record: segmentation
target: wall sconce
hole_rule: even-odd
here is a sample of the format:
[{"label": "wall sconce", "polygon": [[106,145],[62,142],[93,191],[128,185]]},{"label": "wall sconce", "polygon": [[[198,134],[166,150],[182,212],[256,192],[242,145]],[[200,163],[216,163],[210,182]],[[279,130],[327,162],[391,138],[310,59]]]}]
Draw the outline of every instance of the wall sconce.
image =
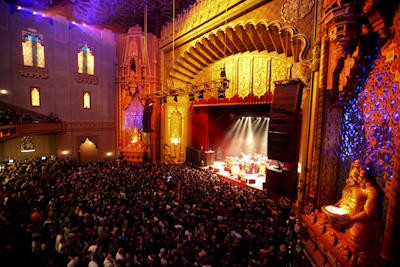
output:
[{"label": "wall sconce", "polygon": [[177,148],[180,143],[180,138],[178,137],[172,137],[171,139],[171,143],[174,147],[174,155],[176,159],[177,157]]},{"label": "wall sconce", "polygon": [[176,146],[177,145],[180,143],[180,138],[178,137],[172,137],[171,139],[171,143]]}]

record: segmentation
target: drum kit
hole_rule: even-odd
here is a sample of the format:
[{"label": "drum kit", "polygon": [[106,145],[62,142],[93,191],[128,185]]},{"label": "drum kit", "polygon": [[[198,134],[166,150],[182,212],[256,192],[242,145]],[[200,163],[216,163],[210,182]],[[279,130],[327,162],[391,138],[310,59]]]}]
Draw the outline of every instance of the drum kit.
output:
[{"label": "drum kit", "polygon": [[264,174],[266,173],[266,168],[268,165],[268,157],[260,155],[256,153],[252,156],[241,153],[240,157],[227,156],[225,160],[225,169],[228,169],[232,175],[247,174],[253,174],[257,173]]}]

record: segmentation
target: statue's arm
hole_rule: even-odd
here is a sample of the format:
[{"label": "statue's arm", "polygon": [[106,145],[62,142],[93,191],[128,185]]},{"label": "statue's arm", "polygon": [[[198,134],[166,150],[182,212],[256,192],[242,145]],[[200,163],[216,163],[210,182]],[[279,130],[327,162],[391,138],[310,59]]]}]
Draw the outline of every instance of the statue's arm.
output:
[{"label": "statue's arm", "polygon": [[375,188],[371,186],[369,186],[365,189],[366,199],[363,211],[362,211],[351,216],[351,221],[358,220],[366,220],[370,219],[375,212],[377,199],[377,192]]}]

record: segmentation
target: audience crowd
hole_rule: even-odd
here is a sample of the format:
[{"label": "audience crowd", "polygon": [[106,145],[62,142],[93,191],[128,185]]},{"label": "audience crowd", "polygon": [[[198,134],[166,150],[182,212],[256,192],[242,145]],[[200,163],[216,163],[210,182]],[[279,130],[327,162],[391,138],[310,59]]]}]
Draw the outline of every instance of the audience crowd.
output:
[{"label": "audience crowd", "polygon": [[0,126],[2,125],[21,124],[39,122],[58,122],[60,121],[57,114],[56,114],[52,112],[47,116],[35,114],[27,112],[18,111],[14,109],[7,107],[1,107],[0,105]]},{"label": "audience crowd", "polygon": [[0,266],[51,266],[84,267],[162,266],[310,266],[304,254],[302,242],[303,228],[300,221],[292,215],[292,204],[289,199],[282,197],[273,198],[264,191],[239,186],[221,179],[210,171],[189,166],[154,163],[134,164],[119,160],[81,163],[71,159],[50,159],[46,160],[30,160],[3,165],[0,172]]}]

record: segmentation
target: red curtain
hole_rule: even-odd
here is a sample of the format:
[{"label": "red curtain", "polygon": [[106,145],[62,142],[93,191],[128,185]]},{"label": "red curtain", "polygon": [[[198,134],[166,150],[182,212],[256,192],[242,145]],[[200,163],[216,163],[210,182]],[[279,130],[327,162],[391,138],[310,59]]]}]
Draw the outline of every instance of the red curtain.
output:
[{"label": "red curtain", "polygon": [[203,146],[203,150],[207,150],[208,148],[209,143],[208,136],[209,129],[208,116],[208,107],[198,107],[194,109],[193,108],[192,121],[192,147],[193,147],[200,150]]}]

